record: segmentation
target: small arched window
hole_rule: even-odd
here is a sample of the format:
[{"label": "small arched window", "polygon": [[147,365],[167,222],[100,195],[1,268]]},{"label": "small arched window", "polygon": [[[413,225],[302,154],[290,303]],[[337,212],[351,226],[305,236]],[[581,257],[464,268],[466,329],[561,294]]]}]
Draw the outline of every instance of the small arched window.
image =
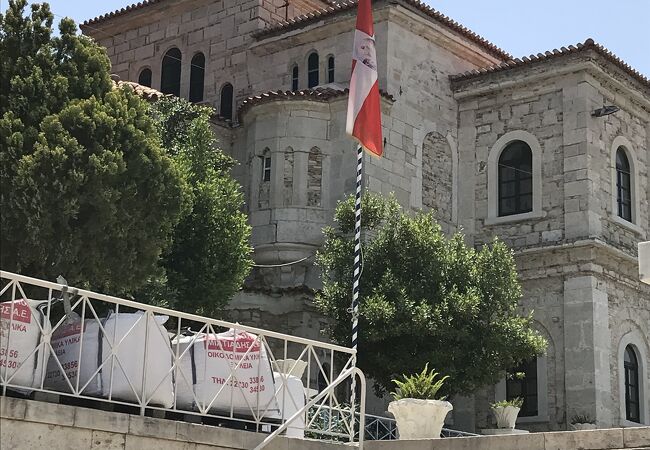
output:
[{"label": "small arched window", "polygon": [[319,58],[318,53],[312,52],[308,57],[308,88],[312,88],[319,85]]},{"label": "small arched window", "polygon": [[262,182],[269,182],[271,179],[271,168],[272,160],[271,155],[268,149],[264,151],[262,158],[263,159],[262,164]]},{"label": "small arched window", "polygon": [[182,54],[178,48],[172,48],[165,54],[162,61],[161,80],[161,91],[165,94],[171,94],[176,96],[180,96],[181,74],[181,64]]},{"label": "small arched window", "polygon": [[233,87],[230,83],[226,83],[221,89],[220,98],[220,107],[219,112],[222,117],[226,119],[232,120],[233,100]]},{"label": "small arched window", "polygon": [[152,83],[152,73],[151,69],[147,68],[144,68],[140,73],[138,79],[138,84],[142,85],[143,86],[151,87]]},{"label": "small arched window", "polygon": [[299,87],[299,69],[297,65],[294,65],[292,69],[292,91],[297,91]]},{"label": "small arched window", "polygon": [[192,57],[190,71],[190,85],[189,98],[190,102],[199,102],[203,101],[204,93],[205,58],[203,54],[199,52]]},{"label": "small arched window", "polygon": [[498,165],[498,212],[499,216],[506,216],[524,213],[531,212],[533,208],[533,195],[532,150],[524,141],[514,141],[506,146],[499,158]]},{"label": "small arched window", "polygon": [[616,180],[617,196],[618,216],[631,223],[632,220],[632,202],[631,179],[631,174],[629,160],[623,147],[618,147],[616,154]]},{"label": "small arched window", "polygon": [[631,345],[628,345],[625,350],[624,356],[625,392],[625,401],[626,419],[630,421],[640,423],[640,388],[639,365],[636,353]]},{"label": "small arched window", "polygon": [[327,75],[328,83],[333,83],[334,81],[335,69],[335,61],[334,56],[330,56],[328,57],[327,68]]}]

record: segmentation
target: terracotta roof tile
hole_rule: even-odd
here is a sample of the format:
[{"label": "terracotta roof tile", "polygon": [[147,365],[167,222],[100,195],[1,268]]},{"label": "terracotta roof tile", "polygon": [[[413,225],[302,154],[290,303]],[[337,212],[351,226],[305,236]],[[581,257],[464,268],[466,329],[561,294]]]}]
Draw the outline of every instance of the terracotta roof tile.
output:
[{"label": "terracotta roof tile", "polygon": [[526,57],[511,59],[502,63],[484,68],[469,71],[459,74],[450,76],[450,79],[455,82],[479,77],[485,74],[500,72],[514,68],[530,65],[535,63],[547,61],[570,54],[593,50],[617,66],[644,85],[650,88],[650,80],[645,76],[630,66],[606,48],[590,38],[583,43],[572,45]]},{"label": "terracotta roof tile", "polygon": [[[328,87],[316,87],[316,88],[293,91],[271,91],[254,96],[250,96],[242,102],[237,111],[239,117],[251,107],[257,105],[274,101],[285,100],[306,100],[320,102],[326,102],[334,98],[347,95],[349,91],[349,88],[340,89],[336,89]],[[394,97],[384,91],[380,91],[380,95],[391,102],[395,101]]]},{"label": "terracotta roof tile", "polygon": [[[481,46],[491,54],[501,59],[507,60],[512,58],[512,56],[487,40],[443,14],[419,0],[398,0],[416,9],[454,31]],[[254,33],[255,38],[263,38],[272,35],[299,28],[303,26],[326,17],[330,16],[355,8],[358,2],[354,0],[344,0],[336,2],[330,2],[331,6],[275,24],[264,29]]]},{"label": "terracotta roof tile", "polygon": [[161,2],[165,0],[145,0],[140,2],[132,4],[117,10],[107,13],[85,21],[79,26],[81,27],[88,26],[96,24],[115,17],[123,15],[132,11],[141,9],[145,7],[150,6]]},{"label": "terracotta roof tile", "polygon": [[116,88],[120,88],[125,87],[129,88],[142,98],[149,101],[155,101],[163,97],[168,95],[161,92],[153,88],[136,83],[137,82],[127,81],[113,80],[114,85]]}]

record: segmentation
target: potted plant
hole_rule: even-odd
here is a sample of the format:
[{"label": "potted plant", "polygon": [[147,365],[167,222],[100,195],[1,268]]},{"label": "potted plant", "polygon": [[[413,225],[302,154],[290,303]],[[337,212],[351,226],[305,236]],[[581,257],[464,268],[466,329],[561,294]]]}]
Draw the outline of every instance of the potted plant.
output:
[{"label": "potted plant", "polygon": [[571,429],[576,431],[583,430],[591,430],[596,429],[596,423],[594,419],[590,416],[586,414],[575,414],[571,419]]},{"label": "potted plant", "polygon": [[438,393],[448,376],[438,378],[439,374],[429,369],[427,363],[422,372],[411,376],[403,375],[401,380],[393,380],[397,389],[391,394],[394,400],[388,405],[388,411],[395,416],[400,439],[422,439],[439,438],[445,418],[454,407],[443,397],[437,398]]},{"label": "potted plant", "polygon": [[497,423],[497,428],[508,429],[514,429],[517,417],[523,403],[523,398],[518,397],[510,400],[505,400],[490,404]]}]

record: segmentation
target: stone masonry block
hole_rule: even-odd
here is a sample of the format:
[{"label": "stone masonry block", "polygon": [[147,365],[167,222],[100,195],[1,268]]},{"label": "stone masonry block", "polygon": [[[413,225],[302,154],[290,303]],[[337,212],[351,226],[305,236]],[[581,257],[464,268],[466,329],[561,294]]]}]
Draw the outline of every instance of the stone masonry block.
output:
[{"label": "stone masonry block", "polygon": [[613,449],[620,449],[624,447],[623,436],[623,429],[604,429],[602,430],[576,431],[568,433],[566,432],[544,433],[545,443],[545,450],[560,450],[575,449],[590,450]]},{"label": "stone masonry block", "polygon": [[107,432],[103,431],[98,431],[96,430],[92,432],[92,441],[91,445],[90,450],[125,450],[125,445],[126,437],[124,434]]},{"label": "stone masonry block", "polygon": [[632,427],[623,429],[623,436],[625,448],[637,448],[650,447],[650,427]]}]

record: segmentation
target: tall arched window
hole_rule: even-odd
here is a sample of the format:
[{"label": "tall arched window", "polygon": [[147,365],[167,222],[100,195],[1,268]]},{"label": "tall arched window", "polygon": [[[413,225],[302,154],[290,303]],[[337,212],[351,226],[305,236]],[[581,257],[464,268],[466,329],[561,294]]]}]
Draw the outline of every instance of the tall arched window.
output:
[{"label": "tall arched window", "polygon": [[161,91],[165,94],[171,94],[176,96],[180,96],[181,72],[181,64],[182,54],[178,48],[172,48],[165,54],[162,61],[161,80]]},{"label": "tall arched window", "polygon": [[292,89],[293,91],[297,91],[299,87],[299,69],[297,65],[295,65],[292,69]]},{"label": "tall arched window", "polygon": [[308,57],[308,88],[312,88],[319,85],[319,57],[317,53],[313,51]]},{"label": "tall arched window", "polygon": [[328,83],[333,83],[334,81],[335,69],[335,61],[334,56],[329,56],[328,59],[327,71]]},{"label": "tall arched window", "polygon": [[147,68],[144,68],[140,73],[138,79],[138,84],[142,85],[143,86],[151,87],[152,83],[152,73],[151,69]]},{"label": "tall arched window", "polygon": [[200,102],[203,100],[204,92],[205,59],[203,54],[199,52],[192,57],[190,71],[190,83],[189,100],[192,102]]},{"label": "tall arched window", "polygon": [[533,193],[532,152],[528,144],[522,141],[514,141],[507,145],[500,155],[498,163],[498,212],[499,216],[506,216],[523,213],[531,212],[533,208]]},{"label": "tall arched window", "polygon": [[226,83],[221,89],[220,98],[220,107],[219,112],[222,117],[226,119],[232,120],[233,100],[233,87],[230,83]]},{"label": "tall arched window", "polygon": [[629,160],[623,147],[618,147],[616,154],[616,180],[617,196],[618,216],[630,222],[632,221],[632,206],[631,183],[631,174]]},{"label": "tall arched window", "polygon": [[631,345],[628,345],[625,350],[624,356],[625,394],[625,401],[626,419],[630,421],[640,423],[640,386],[639,365],[636,353]]}]

